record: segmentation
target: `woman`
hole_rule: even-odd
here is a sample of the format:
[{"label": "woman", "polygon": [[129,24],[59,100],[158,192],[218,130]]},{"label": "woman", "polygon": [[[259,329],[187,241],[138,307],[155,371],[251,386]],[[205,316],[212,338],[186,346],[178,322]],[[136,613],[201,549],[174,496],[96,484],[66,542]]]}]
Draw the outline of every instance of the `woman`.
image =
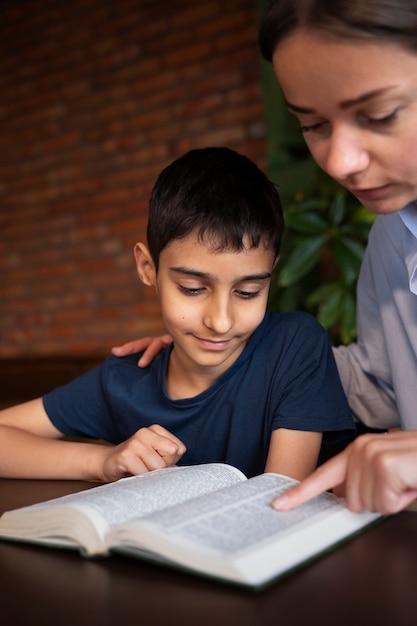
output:
[{"label": "woman", "polygon": [[289,109],[298,119],[308,147],[319,166],[357,197],[362,204],[379,215],[372,228],[359,279],[357,304],[358,342],[335,350],[340,375],[352,410],[360,421],[375,428],[398,428],[402,430],[383,435],[367,435],[360,437],[343,452],[324,465],[298,487],[273,503],[276,508],[290,508],[332,486],[346,496],[348,506],[355,511],[366,509],[392,513],[406,507],[417,495],[417,0],[272,0],[261,25],[259,40],[263,56],[272,63]]}]

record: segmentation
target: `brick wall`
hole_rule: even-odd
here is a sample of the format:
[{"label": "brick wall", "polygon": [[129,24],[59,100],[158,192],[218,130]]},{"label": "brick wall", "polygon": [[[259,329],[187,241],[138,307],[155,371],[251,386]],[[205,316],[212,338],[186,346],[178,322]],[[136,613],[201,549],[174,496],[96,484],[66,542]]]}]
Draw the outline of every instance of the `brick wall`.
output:
[{"label": "brick wall", "polygon": [[140,285],[135,273],[132,250],[135,242],[145,237],[147,200],[157,174],[169,162],[190,148],[219,144],[233,146],[265,168],[263,111],[256,37],[256,0],[158,0],[45,0],[2,3],[0,35],[0,358],[41,355],[104,353],[117,342],[163,331],[153,291]]}]

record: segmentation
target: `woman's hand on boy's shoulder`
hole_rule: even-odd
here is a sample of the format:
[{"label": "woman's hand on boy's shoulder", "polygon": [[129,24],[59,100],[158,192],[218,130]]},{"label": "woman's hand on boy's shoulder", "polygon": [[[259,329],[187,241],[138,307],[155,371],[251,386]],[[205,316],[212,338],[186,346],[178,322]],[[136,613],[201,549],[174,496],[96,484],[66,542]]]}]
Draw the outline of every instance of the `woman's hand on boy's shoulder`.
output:
[{"label": "woman's hand on boy's shoulder", "polygon": [[138,367],[144,367],[148,366],[160,351],[172,343],[172,337],[167,334],[157,337],[146,337],[126,343],[122,345],[113,347],[111,351],[113,355],[120,357],[144,351],[138,362]]}]

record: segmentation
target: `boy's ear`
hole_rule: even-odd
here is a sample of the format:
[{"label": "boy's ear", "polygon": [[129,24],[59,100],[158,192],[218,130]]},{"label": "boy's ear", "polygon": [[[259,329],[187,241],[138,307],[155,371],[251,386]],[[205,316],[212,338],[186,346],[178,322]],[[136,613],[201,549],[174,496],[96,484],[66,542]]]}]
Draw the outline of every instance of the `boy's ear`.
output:
[{"label": "boy's ear", "polygon": [[155,266],[148,248],[144,243],[137,243],[134,248],[134,252],[136,263],[137,271],[140,279],[145,285],[150,286],[155,286],[156,282],[156,271]]},{"label": "boy's ear", "polygon": [[277,258],[276,256],[273,266],[274,269],[278,263],[280,259],[280,255],[277,255]]}]

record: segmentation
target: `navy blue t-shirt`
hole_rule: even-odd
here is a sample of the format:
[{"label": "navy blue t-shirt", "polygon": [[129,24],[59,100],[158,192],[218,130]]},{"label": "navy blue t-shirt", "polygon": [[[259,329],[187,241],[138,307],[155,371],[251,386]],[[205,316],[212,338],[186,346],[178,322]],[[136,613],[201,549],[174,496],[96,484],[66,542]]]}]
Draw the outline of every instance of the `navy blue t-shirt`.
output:
[{"label": "navy blue t-shirt", "polygon": [[344,394],[326,332],[311,315],[299,312],[279,314],[268,312],[235,363],[208,389],[194,397],[172,401],[166,390],[166,374],[171,347],[165,349],[144,369],[137,366],[138,354],[120,358],[110,356],[103,364],[71,382],[45,395],[43,399],[45,409],[54,426],[65,435],[99,438],[118,444],[133,435],[139,428],[159,424],[178,437],[188,447],[179,464],[184,465],[213,462],[230,463],[250,477],[264,471],[272,431],[279,428],[323,432],[327,441],[351,435],[355,429],[351,413]]}]

